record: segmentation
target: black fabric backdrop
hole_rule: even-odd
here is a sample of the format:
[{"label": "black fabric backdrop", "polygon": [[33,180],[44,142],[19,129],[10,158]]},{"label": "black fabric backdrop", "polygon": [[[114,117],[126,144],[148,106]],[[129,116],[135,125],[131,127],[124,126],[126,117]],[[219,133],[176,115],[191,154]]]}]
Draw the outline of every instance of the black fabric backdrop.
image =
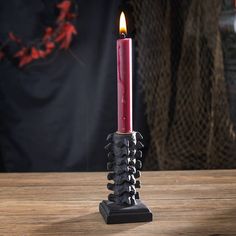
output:
[{"label": "black fabric backdrop", "polygon": [[[11,61],[0,62],[0,146],[1,150],[0,165],[0,171],[90,171],[105,170],[107,160],[104,148],[107,134],[116,131],[116,54],[117,22],[120,6],[120,1],[114,0],[104,0],[94,1],[78,0],[79,16],[77,23],[78,36],[74,39],[70,51],[58,51],[44,60],[39,60],[24,69],[20,69]],[[3,41],[11,30],[27,41],[31,41],[40,36],[44,28],[55,20],[55,6],[56,0],[9,0],[0,2],[0,37]],[[144,115],[144,107],[137,79],[134,76],[134,128],[144,133],[146,146],[148,142],[148,131]]]}]

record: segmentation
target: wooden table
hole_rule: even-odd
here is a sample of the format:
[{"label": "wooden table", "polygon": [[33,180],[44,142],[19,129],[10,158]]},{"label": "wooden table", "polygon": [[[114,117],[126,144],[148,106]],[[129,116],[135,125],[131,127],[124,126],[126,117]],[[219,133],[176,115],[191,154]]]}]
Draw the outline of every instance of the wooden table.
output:
[{"label": "wooden table", "polygon": [[162,172],[143,172],[142,179],[141,199],[151,208],[154,215],[154,221],[150,223],[140,223],[116,225],[106,225],[98,211],[98,204],[102,199],[106,199],[108,192],[105,187],[106,183],[106,173],[39,173],[17,174],[0,174],[0,235],[20,236],[35,235],[66,235],[64,236],[83,235],[130,235],[181,236],[185,235],[190,236],[220,236],[227,235],[236,236],[236,170],[220,171],[184,171]]}]

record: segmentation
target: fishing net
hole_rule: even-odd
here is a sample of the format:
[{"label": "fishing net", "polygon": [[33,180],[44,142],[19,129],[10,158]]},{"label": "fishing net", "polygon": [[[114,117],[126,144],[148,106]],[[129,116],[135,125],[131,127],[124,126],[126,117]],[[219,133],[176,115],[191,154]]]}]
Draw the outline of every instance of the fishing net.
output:
[{"label": "fishing net", "polygon": [[148,152],[145,161],[145,167],[150,170],[163,169],[200,169],[231,168],[236,167],[236,143],[235,126],[231,112],[231,105],[229,99],[229,86],[225,77],[224,59],[221,33],[218,26],[219,17],[221,13],[223,1],[209,0],[205,1],[193,0],[130,0],[133,10],[133,15],[136,27],[136,34],[135,38],[137,46],[138,74],[145,96],[146,110],[151,139]]}]

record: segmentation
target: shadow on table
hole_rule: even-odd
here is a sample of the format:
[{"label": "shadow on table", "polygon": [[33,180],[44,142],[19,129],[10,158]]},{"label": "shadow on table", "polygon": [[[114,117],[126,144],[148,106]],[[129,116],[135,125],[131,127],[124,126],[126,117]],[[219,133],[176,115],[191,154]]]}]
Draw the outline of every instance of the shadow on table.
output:
[{"label": "shadow on table", "polygon": [[78,217],[69,218],[69,216],[67,215],[61,217],[67,218],[66,220],[58,221],[54,223],[49,222],[48,225],[45,226],[35,231],[34,230],[34,235],[44,234],[47,235],[89,235],[110,235],[125,232],[125,231],[134,229],[147,223],[143,223],[122,224],[122,228],[120,224],[107,225],[104,221],[100,213],[97,212],[89,214]]},{"label": "shadow on table", "polygon": [[[175,236],[179,235],[184,236],[236,236],[236,208],[221,210],[223,209],[217,209],[217,204],[215,207],[215,212],[210,216],[204,216],[204,210],[201,214],[198,209],[195,214],[193,210],[189,216],[184,214],[185,209],[180,209],[172,211],[169,209],[167,210],[153,207],[152,209],[156,214],[154,214],[154,220],[159,223],[155,225],[156,235],[167,236]],[[189,209],[186,213],[190,213]],[[160,211],[162,213],[159,215]],[[142,228],[139,229],[142,230]]]},{"label": "shadow on table", "polygon": [[200,221],[196,222],[191,226],[186,228],[181,231],[181,235],[196,236],[194,235],[209,236],[236,236],[236,209],[231,209],[233,210],[226,210],[217,212],[213,215],[210,217],[204,218]]}]

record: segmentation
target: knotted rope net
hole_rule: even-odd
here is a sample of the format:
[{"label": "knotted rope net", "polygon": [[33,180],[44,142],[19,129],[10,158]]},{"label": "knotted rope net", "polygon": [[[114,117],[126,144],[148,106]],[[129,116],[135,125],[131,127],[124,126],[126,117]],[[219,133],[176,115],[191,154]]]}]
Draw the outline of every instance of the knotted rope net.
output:
[{"label": "knotted rope net", "polygon": [[150,170],[159,169],[200,169],[229,168],[236,167],[236,142],[235,125],[230,114],[227,86],[225,77],[221,35],[218,25],[219,18],[222,8],[222,1],[176,0],[129,0],[132,7],[137,32],[135,38],[137,45],[138,75],[144,89],[147,116],[151,139],[148,153],[145,162],[145,167]]}]

